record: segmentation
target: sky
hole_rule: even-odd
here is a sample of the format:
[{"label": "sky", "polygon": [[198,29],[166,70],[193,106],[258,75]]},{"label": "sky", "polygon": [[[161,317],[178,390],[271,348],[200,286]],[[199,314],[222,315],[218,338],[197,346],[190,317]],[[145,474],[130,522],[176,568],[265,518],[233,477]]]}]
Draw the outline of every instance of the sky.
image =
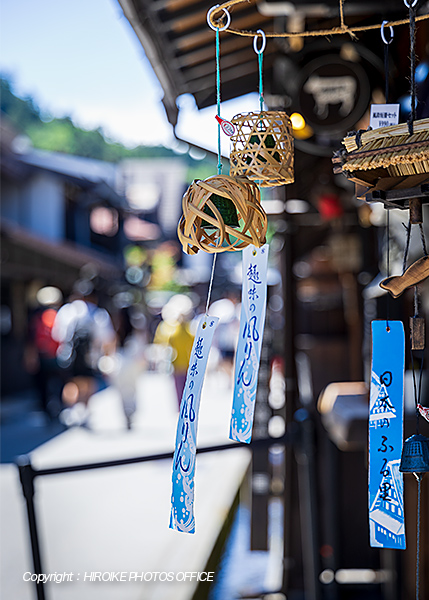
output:
[{"label": "sky", "polygon": [[[173,128],[168,122],[161,100],[163,91],[131,26],[124,16],[118,1],[111,0],[0,0],[0,72],[11,79],[14,93],[20,96],[31,96],[40,109],[55,117],[70,116],[77,126],[88,129],[101,127],[108,138],[131,147],[139,144],[175,146]],[[192,96],[186,95],[179,98],[180,115],[176,133],[181,138],[213,151],[217,149],[217,126],[214,116],[216,111],[215,107],[198,111]],[[220,115],[229,119],[237,113],[258,109],[257,94],[251,94],[241,99],[223,103]],[[222,151],[228,142],[224,135]]]}]

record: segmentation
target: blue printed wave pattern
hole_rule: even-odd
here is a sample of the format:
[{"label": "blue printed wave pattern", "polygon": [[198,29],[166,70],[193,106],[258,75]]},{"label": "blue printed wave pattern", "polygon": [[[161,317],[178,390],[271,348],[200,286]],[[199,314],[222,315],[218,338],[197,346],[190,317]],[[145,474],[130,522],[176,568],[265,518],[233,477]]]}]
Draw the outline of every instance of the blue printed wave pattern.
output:
[{"label": "blue printed wave pattern", "polygon": [[265,322],[267,288],[268,244],[260,248],[249,246],[243,251],[243,270],[242,299],[240,321],[239,338],[236,352],[234,390],[230,427],[230,439],[241,442],[250,443],[252,435],[253,421],[263,334]]},{"label": "blue printed wave pattern", "polygon": [[196,453],[196,442],[199,410],[201,394],[210,348],[213,340],[213,335],[219,320],[218,318],[205,315],[200,320],[195,337],[182,398],[177,428],[175,451],[173,459],[170,528],[182,532],[195,533],[194,503],[194,484]]}]

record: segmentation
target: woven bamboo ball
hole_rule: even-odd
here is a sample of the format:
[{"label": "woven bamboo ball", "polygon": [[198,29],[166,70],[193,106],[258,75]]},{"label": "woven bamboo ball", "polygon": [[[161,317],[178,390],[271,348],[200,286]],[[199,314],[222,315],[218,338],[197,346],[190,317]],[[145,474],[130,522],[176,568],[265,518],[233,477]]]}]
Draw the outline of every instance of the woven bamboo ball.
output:
[{"label": "woven bamboo ball", "polygon": [[[243,177],[234,177],[223,175],[216,175],[203,180],[195,180],[184,194],[182,202],[183,214],[179,222],[177,232],[184,252],[191,255],[201,250],[208,253],[215,253],[241,250],[250,244],[260,247],[266,242],[267,217],[260,203],[260,192],[256,184]],[[216,206],[215,201],[221,199],[233,204],[232,209],[236,211],[238,220],[238,227],[234,227],[225,223],[220,211]]]},{"label": "woven bamboo ball", "polygon": [[289,118],[284,112],[270,111],[242,114],[236,115],[231,121],[236,127],[236,133],[231,137],[230,170],[232,176],[245,176],[254,181],[258,181],[261,187],[272,187],[292,183],[294,179],[293,160],[293,145],[292,126]]}]

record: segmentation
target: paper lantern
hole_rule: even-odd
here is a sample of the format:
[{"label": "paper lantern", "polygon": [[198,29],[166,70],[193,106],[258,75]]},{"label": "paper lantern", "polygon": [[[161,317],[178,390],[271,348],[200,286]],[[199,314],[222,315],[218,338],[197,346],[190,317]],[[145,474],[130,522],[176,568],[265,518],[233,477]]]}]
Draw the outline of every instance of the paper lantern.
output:
[{"label": "paper lantern", "polygon": [[245,176],[253,181],[257,181],[261,187],[273,187],[294,182],[293,161],[293,145],[292,126],[289,118],[285,113],[274,111],[262,111],[236,115],[232,120],[237,132],[231,136],[230,171],[232,176]]},{"label": "paper lantern", "polygon": [[182,203],[183,213],[178,225],[178,237],[186,254],[195,254],[200,250],[210,253],[241,250],[250,244],[260,247],[266,242],[267,217],[260,203],[260,192],[256,184],[244,177],[235,177],[223,175],[216,175],[203,180],[195,180],[189,187],[183,197]]}]

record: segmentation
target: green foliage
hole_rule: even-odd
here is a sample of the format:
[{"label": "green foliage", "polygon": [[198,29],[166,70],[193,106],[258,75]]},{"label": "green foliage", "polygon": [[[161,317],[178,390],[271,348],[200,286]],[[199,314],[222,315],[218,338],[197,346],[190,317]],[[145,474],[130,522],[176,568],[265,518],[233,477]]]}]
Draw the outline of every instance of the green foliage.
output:
[{"label": "green foliage", "polygon": [[114,162],[126,157],[135,156],[140,156],[142,149],[147,150],[142,147],[130,150],[117,143],[110,143],[106,141],[100,129],[90,131],[79,128],[74,125],[70,118],[64,118],[62,119],[54,119],[48,122],[32,124],[28,126],[25,132],[30,138],[35,147],[51,151],[60,151],[65,153]]},{"label": "green foliage", "polygon": [[186,180],[189,184],[193,181],[197,179],[203,180],[217,173],[217,163],[215,159],[210,160],[206,159],[201,161],[193,161],[193,163],[189,165],[186,176]]},{"label": "green foliage", "polygon": [[2,112],[8,115],[11,122],[19,131],[24,132],[27,126],[41,122],[41,117],[40,112],[31,99],[22,99],[15,96],[12,91],[9,81],[3,78],[0,78],[0,107]]},{"label": "green foliage", "polygon": [[[41,149],[60,152],[112,162],[117,162],[125,158],[169,158],[177,156],[173,151],[165,147],[141,146],[131,149],[127,148],[121,144],[106,140],[102,130],[85,130],[75,126],[69,117],[48,120],[30,98],[25,99],[19,98],[13,94],[11,83],[6,79],[0,76],[1,104],[1,111],[7,115],[11,123],[17,131],[28,136],[34,147]],[[198,164],[197,170],[204,169],[203,160],[198,163],[186,155],[185,158],[190,166]]]},{"label": "green foliage", "polygon": [[[218,161],[217,156],[208,154],[204,160],[197,161],[191,160],[189,164],[186,177],[186,181],[190,184],[193,181],[197,179],[203,180],[218,173],[217,166]],[[226,174],[229,172],[229,161],[225,159],[222,160],[223,166],[223,173]]]}]

